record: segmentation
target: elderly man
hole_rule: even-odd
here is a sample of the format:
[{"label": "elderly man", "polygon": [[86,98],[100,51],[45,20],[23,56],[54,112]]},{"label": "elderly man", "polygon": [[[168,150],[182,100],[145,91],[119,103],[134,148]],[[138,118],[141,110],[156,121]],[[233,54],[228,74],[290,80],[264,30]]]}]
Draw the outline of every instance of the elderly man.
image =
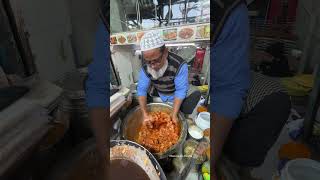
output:
[{"label": "elderly man", "polygon": [[150,120],[146,107],[148,90],[152,87],[158,94],[163,102],[173,103],[173,111],[172,118],[176,121],[180,109],[184,114],[191,114],[201,96],[199,91],[193,92],[189,91],[188,74],[188,67],[186,62],[179,56],[171,52],[166,48],[163,40],[156,31],[152,31],[145,34],[141,40],[140,44],[143,58],[143,65],[140,72],[139,80],[137,89],[139,98],[139,102],[145,121]]}]

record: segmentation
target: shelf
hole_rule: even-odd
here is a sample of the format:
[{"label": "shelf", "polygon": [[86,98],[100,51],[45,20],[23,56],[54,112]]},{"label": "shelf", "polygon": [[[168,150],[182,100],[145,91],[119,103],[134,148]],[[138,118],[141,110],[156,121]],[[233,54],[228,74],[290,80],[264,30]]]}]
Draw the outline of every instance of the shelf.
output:
[{"label": "shelf", "polygon": [[154,29],[150,29],[142,31],[130,32],[124,32],[113,34],[110,37],[110,45],[113,46],[118,46],[139,45],[139,42],[145,33],[151,31],[158,31],[164,40],[166,44],[179,43],[192,43],[196,42],[209,41],[210,39],[210,23],[199,23],[201,24],[184,25],[167,27],[163,27]]}]

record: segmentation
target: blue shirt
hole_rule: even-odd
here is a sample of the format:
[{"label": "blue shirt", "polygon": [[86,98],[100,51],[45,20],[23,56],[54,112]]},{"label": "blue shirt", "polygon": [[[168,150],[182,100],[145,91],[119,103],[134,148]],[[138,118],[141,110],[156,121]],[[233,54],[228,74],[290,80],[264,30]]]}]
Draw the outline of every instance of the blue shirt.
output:
[{"label": "blue shirt", "polygon": [[110,72],[109,67],[110,50],[109,45],[109,34],[107,30],[102,21],[100,21],[98,27],[96,34],[94,54],[93,55],[93,62],[89,65],[88,70],[88,78],[86,82],[86,101],[89,108],[104,107],[104,108],[109,107],[110,102],[109,99],[110,94],[109,89],[109,76]]},{"label": "blue shirt", "polygon": [[210,87],[211,111],[217,113],[217,114],[227,118],[234,119],[238,117],[241,111],[251,80],[248,56],[249,50],[249,27],[247,6],[241,5],[231,13],[225,24],[221,33],[211,51],[211,72],[210,76],[211,82]]},{"label": "blue shirt", "polygon": [[[180,69],[174,80],[176,90],[174,94],[170,96],[171,95],[164,95],[160,93],[159,94],[160,97],[163,102],[173,102],[175,97],[182,100],[185,98],[189,87],[188,78],[188,68],[187,64],[183,64]],[[138,84],[137,91],[137,95],[140,96],[147,96],[147,92],[151,81],[142,68],[140,71]]]}]

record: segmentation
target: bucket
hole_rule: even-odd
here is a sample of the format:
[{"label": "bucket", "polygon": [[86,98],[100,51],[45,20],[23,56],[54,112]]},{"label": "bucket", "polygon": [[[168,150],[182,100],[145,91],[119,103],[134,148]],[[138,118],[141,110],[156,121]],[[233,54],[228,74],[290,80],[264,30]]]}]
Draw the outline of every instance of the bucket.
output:
[{"label": "bucket", "polygon": [[203,112],[199,113],[199,114],[195,121],[196,125],[202,129],[203,130],[210,128],[210,113],[208,112]]},{"label": "bucket", "polygon": [[294,159],[296,160],[289,161],[285,167],[282,171],[280,180],[319,180],[320,178],[320,163],[316,161],[309,159]]}]

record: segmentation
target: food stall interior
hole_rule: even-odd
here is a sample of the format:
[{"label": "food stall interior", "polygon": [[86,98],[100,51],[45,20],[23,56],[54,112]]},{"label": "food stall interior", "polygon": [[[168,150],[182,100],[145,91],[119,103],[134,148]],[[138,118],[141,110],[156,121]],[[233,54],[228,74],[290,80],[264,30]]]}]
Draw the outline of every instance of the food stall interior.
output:
[{"label": "food stall interior", "polygon": [[[201,167],[208,169],[208,164],[210,151],[208,147],[210,122],[210,114],[206,112],[209,104],[208,95],[210,83],[210,27],[209,23],[210,17],[210,1],[204,0],[136,0],[123,0],[121,1],[111,1],[110,8],[111,31],[110,44],[111,57],[110,88],[111,92],[110,105],[110,115],[112,122],[112,130],[111,141],[120,143],[116,148],[121,148],[120,144],[131,144],[126,141],[131,141],[137,143],[153,155],[160,165],[159,169],[164,172],[165,176],[161,173],[160,179],[185,179],[188,175],[190,179],[196,176],[209,176],[208,170],[202,171]],[[188,63],[189,91],[199,91],[201,95],[195,108],[188,114],[179,113],[179,122],[174,122],[169,114],[173,111],[172,105],[162,101],[157,94],[150,93],[150,98],[147,105],[148,110],[155,121],[148,124],[143,124],[141,110],[138,102],[137,87],[139,80],[139,73],[142,67],[143,59],[139,43],[143,34],[151,30],[158,31],[161,35],[169,51],[181,57]],[[205,144],[206,150],[196,160],[192,161],[195,150],[201,144]],[[195,123],[201,111],[204,118],[202,126]],[[111,157],[119,155],[115,149],[111,147]],[[121,154],[124,158],[129,155]],[[202,134],[201,138],[195,134]],[[126,152],[130,150],[129,145]]]}]

